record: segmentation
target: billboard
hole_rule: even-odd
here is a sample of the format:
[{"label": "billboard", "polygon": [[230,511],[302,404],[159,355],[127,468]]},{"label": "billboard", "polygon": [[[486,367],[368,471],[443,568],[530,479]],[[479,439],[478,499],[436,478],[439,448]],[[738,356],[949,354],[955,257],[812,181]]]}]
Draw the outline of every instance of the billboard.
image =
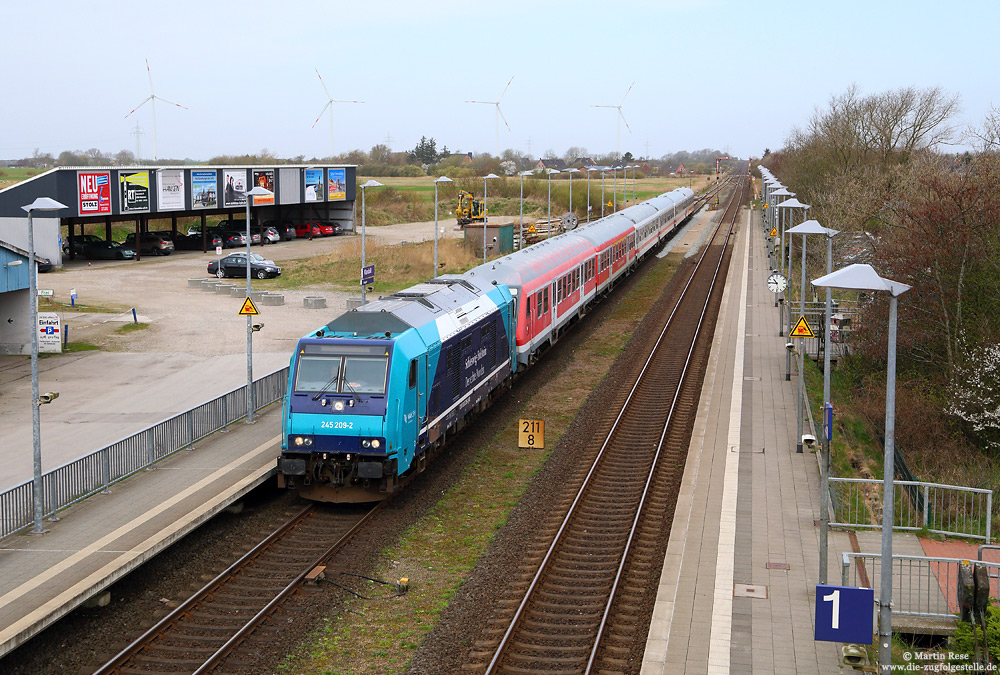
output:
[{"label": "billboard", "polygon": [[150,197],[149,190],[150,184],[148,171],[119,171],[120,199],[120,209],[121,213],[132,212],[148,212],[150,208]]},{"label": "billboard", "polygon": [[246,170],[223,170],[224,188],[223,207],[245,206],[247,202]]},{"label": "billboard", "polygon": [[157,192],[158,196],[157,203],[158,210],[183,210],[185,205],[184,184],[184,170],[168,169],[161,169],[156,172],[157,182]]},{"label": "billboard", "polygon": [[217,170],[192,170],[191,175],[192,204],[192,208],[196,209],[209,208],[216,208],[218,204],[217,195]]},{"label": "billboard", "polygon": [[328,169],[328,200],[333,201],[342,200],[346,199],[346,169]]},{"label": "billboard", "polygon": [[274,181],[275,171],[269,170],[252,170],[253,187],[262,187],[272,192],[271,196],[254,196],[254,205],[263,205],[274,204],[274,192],[275,188]]},{"label": "billboard", "polygon": [[95,172],[81,171],[78,174],[78,202],[79,214],[83,216],[90,215],[111,214],[110,185],[110,171]]},{"label": "billboard", "polygon": [[312,202],[323,201],[323,169],[304,169],[305,198],[305,202]]}]

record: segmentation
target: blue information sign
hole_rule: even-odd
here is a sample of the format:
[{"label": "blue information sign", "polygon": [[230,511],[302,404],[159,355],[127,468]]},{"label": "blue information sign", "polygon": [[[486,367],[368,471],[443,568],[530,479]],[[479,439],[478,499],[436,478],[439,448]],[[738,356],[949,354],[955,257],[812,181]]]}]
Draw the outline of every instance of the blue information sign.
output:
[{"label": "blue information sign", "polygon": [[826,440],[832,440],[833,414],[833,407],[828,401],[825,405],[825,419],[824,424],[826,435]]},{"label": "blue information sign", "polygon": [[861,644],[873,644],[873,625],[874,593],[873,589],[823,585],[816,585],[815,640]]},{"label": "blue information sign", "polygon": [[362,267],[361,285],[367,285],[373,283],[375,278],[375,265],[373,264]]}]

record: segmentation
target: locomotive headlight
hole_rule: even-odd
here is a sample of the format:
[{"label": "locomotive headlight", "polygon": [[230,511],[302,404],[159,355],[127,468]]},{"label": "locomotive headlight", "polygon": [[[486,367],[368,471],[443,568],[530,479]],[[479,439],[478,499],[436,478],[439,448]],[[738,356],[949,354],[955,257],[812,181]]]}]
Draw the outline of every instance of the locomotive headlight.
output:
[{"label": "locomotive headlight", "polygon": [[371,441],[368,439],[363,439],[361,445],[362,443],[362,447],[367,448],[371,447]]},{"label": "locomotive headlight", "polygon": [[296,436],[293,441],[296,446],[301,447],[308,447],[313,445],[313,438],[306,436]]},{"label": "locomotive headlight", "polygon": [[344,407],[344,402],[340,400],[336,400],[334,404],[334,409],[338,411],[343,411],[345,406]]},{"label": "locomotive headlight", "polygon": [[376,449],[380,448],[381,444],[380,440],[378,439],[372,439],[371,444],[372,448]]}]

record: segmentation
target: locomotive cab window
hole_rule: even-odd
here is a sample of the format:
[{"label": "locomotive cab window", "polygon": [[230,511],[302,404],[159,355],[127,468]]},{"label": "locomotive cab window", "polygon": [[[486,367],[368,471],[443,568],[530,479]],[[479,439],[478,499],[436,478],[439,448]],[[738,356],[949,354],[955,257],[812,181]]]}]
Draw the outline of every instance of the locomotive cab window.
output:
[{"label": "locomotive cab window", "polygon": [[417,362],[415,359],[410,362],[408,383],[408,387],[411,389],[415,388],[417,379]]},{"label": "locomotive cab window", "polygon": [[332,344],[322,345],[306,345],[297,362],[294,391],[307,393],[384,394],[388,363],[388,349],[380,346],[353,346]]}]

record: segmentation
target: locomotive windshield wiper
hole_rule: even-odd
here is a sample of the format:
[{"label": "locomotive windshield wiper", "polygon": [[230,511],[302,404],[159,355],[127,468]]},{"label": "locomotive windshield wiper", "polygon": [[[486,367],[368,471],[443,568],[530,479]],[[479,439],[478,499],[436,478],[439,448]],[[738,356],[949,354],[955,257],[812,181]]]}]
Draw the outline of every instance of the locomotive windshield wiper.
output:
[{"label": "locomotive windshield wiper", "polygon": [[353,386],[345,379],[344,384],[350,391],[359,404],[363,402],[362,401]]},{"label": "locomotive windshield wiper", "polygon": [[317,400],[322,396],[327,393],[331,386],[333,386],[339,377],[340,376],[339,372],[333,376],[312,398],[313,402]]}]

